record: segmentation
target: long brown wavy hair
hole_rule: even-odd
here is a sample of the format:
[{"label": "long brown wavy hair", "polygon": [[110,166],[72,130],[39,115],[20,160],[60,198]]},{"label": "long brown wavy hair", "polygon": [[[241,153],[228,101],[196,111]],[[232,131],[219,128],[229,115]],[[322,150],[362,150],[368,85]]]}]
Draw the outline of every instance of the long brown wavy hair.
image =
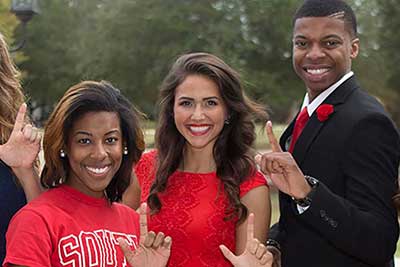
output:
[{"label": "long brown wavy hair", "polygon": [[0,144],[6,143],[12,131],[19,108],[24,101],[24,95],[21,88],[19,78],[20,75],[18,71],[12,61],[9,54],[7,45],[2,34],[0,32]]},{"label": "long brown wavy hair", "polygon": [[107,82],[85,81],[71,87],[60,100],[51,114],[44,130],[43,147],[45,163],[40,179],[43,186],[47,188],[53,188],[65,182],[69,175],[70,168],[69,164],[68,155],[64,158],[60,158],[60,149],[66,149],[69,135],[75,121],[76,121],[88,112],[99,111],[115,112],[119,118],[123,141],[128,150],[128,154],[123,156],[123,160],[119,169],[106,189],[106,197],[110,202],[121,200],[123,193],[129,184],[132,170],[132,165],[138,161],[144,149],[144,138],[139,122],[142,115],[120,92],[120,91]]},{"label": "long brown wavy hair", "polygon": [[245,95],[237,72],[216,56],[205,53],[193,53],[180,56],[173,65],[161,86],[159,101],[159,121],[155,137],[155,146],[158,151],[157,158],[155,180],[151,187],[147,202],[154,213],[161,209],[161,203],[157,194],[164,191],[167,185],[169,176],[177,169],[182,159],[186,140],[178,131],[174,122],[173,112],[175,93],[176,88],[190,75],[203,75],[217,84],[221,96],[226,105],[230,123],[225,125],[217,139],[213,149],[213,154],[216,165],[216,174],[221,181],[230,206],[226,212],[228,219],[236,215],[241,223],[247,216],[248,210],[240,201],[239,186],[249,175],[253,174],[256,168],[251,147],[255,139],[255,126],[254,121],[256,117],[266,120],[267,114],[262,106],[252,101]]}]

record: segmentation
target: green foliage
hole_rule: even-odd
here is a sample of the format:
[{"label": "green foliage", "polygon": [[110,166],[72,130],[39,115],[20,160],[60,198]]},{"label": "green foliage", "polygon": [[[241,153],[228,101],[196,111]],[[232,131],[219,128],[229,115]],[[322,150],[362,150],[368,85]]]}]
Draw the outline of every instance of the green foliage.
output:
[{"label": "green foliage", "polygon": [[391,113],[398,127],[400,127],[400,79],[399,81],[400,71],[398,64],[400,61],[400,55],[398,51],[400,47],[400,36],[397,31],[400,27],[400,20],[399,16],[400,12],[400,3],[396,0],[377,0],[380,9],[378,14],[381,21],[379,29],[380,47],[381,55],[384,62],[381,66],[382,70],[385,74],[385,76],[377,76],[385,82],[382,97],[388,109]]},{"label": "green foliage", "polygon": [[1,34],[5,36],[6,40],[10,45],[13,40],[13,32],[15,28],[17,25],[17,20],[14,15],[13,15],[9,12],[10,8],[10,2],[6,0],[0,0],[0,28]]},{"label": "green foliage", "polygon": [[[292,70],[291,63],[292,15],[299,2],[295,0],[144,0],[40,0],[42,12],[28,24],[28,42],[24,52],[27,58],[19,60],[19,66],[25,73],[24,86],[38,107],[50,110],[54,102],[72,85],[84,79],[108,80],[118,87],[149,116],[154,119],[158,88],[175,58],[185,52],[204,51],[218,55],[241,73],[247,93],[270,107],[273,121],[285,122],[298,107],[305,91],[304,86]],[[354,64],[354,68],[364,87],[384,101],[395,115],[400,93],[398,81],[399,71],[396,64],[400,59],[396,49],[400,44],[399,35],[395,31],[400,25],[398,0],[353,0],[349,2],[355,9],[360,24],[361,54]],[[14,27],[15,17],[2,15],[9,1],[0,0],[0,26],[9,36]]]}]

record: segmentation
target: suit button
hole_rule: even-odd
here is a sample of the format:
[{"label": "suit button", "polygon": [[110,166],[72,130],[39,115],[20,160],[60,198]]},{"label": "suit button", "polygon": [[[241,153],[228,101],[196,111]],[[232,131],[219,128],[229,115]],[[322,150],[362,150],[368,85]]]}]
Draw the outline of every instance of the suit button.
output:
[{"label": "suit button", "polygon": [[326,211],[324,210],[320,210],[320,214],[321,218],[325,218],[326,216]]}]

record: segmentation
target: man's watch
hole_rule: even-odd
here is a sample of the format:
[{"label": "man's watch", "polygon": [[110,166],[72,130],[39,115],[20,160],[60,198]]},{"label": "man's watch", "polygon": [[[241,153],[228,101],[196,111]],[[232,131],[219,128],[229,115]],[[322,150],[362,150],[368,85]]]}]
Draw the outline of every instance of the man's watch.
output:
[{"label": "man's watch", "polygon": [[296,204],[300,206],[301,207],[309,207],[311,204],[312,200],[312,196],[314,192],[316,187],[318,186],[319,182],[316,178],[306,175],[305,174],[305,178],[308,183],[311,187],[312,189],[308,195],[303,198],[299,199],[297,199],[293,197],[292,198]]}]

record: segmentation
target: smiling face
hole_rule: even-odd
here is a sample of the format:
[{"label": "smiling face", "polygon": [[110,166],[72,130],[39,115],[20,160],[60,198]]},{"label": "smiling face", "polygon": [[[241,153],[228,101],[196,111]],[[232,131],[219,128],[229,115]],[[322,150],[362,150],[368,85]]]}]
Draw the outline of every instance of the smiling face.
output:
[{"label": "smiling face", "polygon": [[359,48],[359,40],[351,37],[343,19],[332,17],[305,17],[297,19],[294,26],[293,49],[293,66],[296,73],[304,82],[308,89],[309,97],[313,99],[337,81],[344,75],[351,70],[351,61],[357,56]]},{"label": "smiling face", "polygon": [[123,153],[122,134],[118,115],[113,112],[98,111],[100,112],[88,112],[79,118],[74,122],[68,138],[67,152],[70,168],[66,183],[81,192],[90,196],[99,198],[104,196],[104,191],[120,167],[122,160]]},{"label": "smiling face", "polygon": [[174,118],[176,127],[186,141],[186,148],[191,149],[208,149],[212,150],[216,140],[224,127],[224,122],[227,117],[227,108],[220,94],[217,84],[207,77],[199,75],[188,75],[185,79],[176,89],[174,103]]}]

